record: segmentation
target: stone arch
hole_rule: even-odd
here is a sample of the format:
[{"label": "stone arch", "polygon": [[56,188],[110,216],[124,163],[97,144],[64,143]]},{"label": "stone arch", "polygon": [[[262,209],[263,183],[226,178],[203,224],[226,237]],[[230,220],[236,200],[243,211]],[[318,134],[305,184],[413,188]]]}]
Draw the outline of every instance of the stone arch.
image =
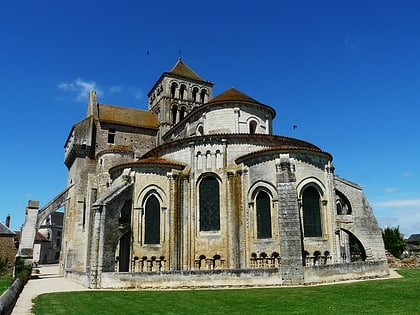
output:
[{"label": "stone arch", "polygon": [[366,243],[364,239],[358,236],[355,232],[345,228],[340,227],[336,232],[336,236],[337,235],[339,239],[340,253],[340,257],[343,262],[351,262],[360,260],[364,261],[369,257],[369,252],[367,248],[362,244]]},{"label": "stone arch", "polygon": [[336,207],[337,215],[351,215],[352,213],[352,207],[350,202],[348,198],[343,193],[336,189],[335,191],[336,197]]}]

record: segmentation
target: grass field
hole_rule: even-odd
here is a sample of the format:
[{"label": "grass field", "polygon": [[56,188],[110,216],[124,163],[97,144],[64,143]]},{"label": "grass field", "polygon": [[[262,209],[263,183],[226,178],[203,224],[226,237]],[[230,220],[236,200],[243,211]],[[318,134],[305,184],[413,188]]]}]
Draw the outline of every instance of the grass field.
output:
[{"label": "grass field", "polygon": [[7,276],[0,276],[0,296],[11,284],[13,279],[11,275]]},{"label": "grass field", "polygon": [[403,278],[319,286],[248,289],[203,290],[157,291],[89,291],[45,294],[36,297],[33,310],[35,314],[167,314],[336,314],[420,314],[420,270],[399,270]]}]

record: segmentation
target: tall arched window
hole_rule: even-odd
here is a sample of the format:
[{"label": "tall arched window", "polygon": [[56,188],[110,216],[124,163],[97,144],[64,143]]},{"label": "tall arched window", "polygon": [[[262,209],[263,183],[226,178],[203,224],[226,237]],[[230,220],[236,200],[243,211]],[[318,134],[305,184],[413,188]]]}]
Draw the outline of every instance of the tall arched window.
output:
[{"label": "tall arched window", "polygon": [[321,216],[320,209],[321,211],[320,202],[320,195],[317,189],[311,186],[310,186],[304,190],[302,198],[303,206],[303,213],[304,235],[306,237],[322,237],[321,224]]},{"label": "tall arched window", "polygon": [[202,89],[200,95],[200,102],[204,103],[206,99],[207,91],[204,89]]},{"label": "tall arched window", "polygon": [[217,179],[213,177],[204,177],[200,183],[199,190],[199,199],[200,231],[216,231],[220,230],[220,204],[219,183]]},{"label": "tall arched window", "polygon": [[158,200],[155,195],[151,195],[146,201],[145,210],[145,215],[144,222],[145,228],[144,237],[144,244],[160,244],[160,205]]},{"label": "tall arched window", "polygon": [[249,124],[249,130],[250,134],[255,134],[257,129],[257,122],[253,120],[251,120]]},{"label": "tall arched window", "polygon": [[176,91],[177,87],[177,85],[174,81],[171,86],[171,98],[175,98]]},{"label": "tall arched window", "polygon": [[180,87],[179,93],[179,97],[182,101],[184,99],[186,92],[186,87],[183,83]]},{"label": "tall arched window", "polygon": [[265,191],[260,191],[256,197],[256,204],[257,226],[257,238],[261,239],[268,238],[272,237],[271,214],[271,203],[269,195]]},{"label": "tall arched window", "polygon": [[176,124],[177,120],[177,118],[178,106],[174,105],[173,104],[172,111],[172,124]]},{"label": "tall arched window", "polygon": [[197,97],[199,90],[197,87],[194,87],[192,91],[192,99],[195,103],[197,101]]},{"label": "tall arched window", "polygon": [[183,118],[185,117],[186,110],[186,107],[182,106],[180,110],[180,121],[184,119]]}]

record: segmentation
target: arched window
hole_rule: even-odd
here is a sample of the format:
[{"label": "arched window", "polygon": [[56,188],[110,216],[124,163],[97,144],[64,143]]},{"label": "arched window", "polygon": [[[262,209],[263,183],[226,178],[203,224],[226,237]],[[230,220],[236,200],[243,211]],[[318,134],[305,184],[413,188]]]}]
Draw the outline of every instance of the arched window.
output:
[{"label": "arched window", "polygon": [[173,105],[172,110],[172,123],[175,124],[176,124],[177,120],[177,116],[178,108],[176,105]]},{"label": "arched window", "polygon": [[186,109],[184,106],[182,106],[180,112],[180,121],[185,117]]},{"label": "arched window", "polygon": [[251,120],[249,124],[249,130],[250,134],[255,134],[256,132],[257,126],[257,122],[255,120]]},{"label": "arched window", "polygon": [[303,206],[303,213],[304,235],[306,237],[318,237],[322,236],[321,226],[320,199],[320,195],[317,189],[311,186],[310,186],[304,190],[302,198]]},{"label": "arched window", "polygon": [[337,214],[340,215],[348,215],[352,213],[352,210],[351,205],[349,201],[346,196],[337,190],[336,191],[336,202]]},{"label": "arched window", "polygon": [[201,124],[197,129],[197,133],[196,131],[197,136],[201,136],[205,134],[204,133],[203,127]]},{"label": "arched window", "polygon": [[200,183],[199,188],[199,199],[200,231],[216,231],[220,230],[220,202],[219,187],[219,183],[217,179],[213,177],[204,177]]},{"label": "arched window", "polygon": [[205,101],[206,96],[207,92],[205,89],[202,89],[200,95],[200,102],[204,103]]},{"label": "arched window", "polygon": [[194,87],[192,91],[192,99],[195,103],[197,100],[197,98],[199,89],[196,87]]},{"label": "arched window", "polygon": [[174,81],[174,83],[172,83],[171,88],[171,98],[175,98],[176,88],[177,90],[177,85]]},{"label": "arched window", "polygon": [[256,197],[256,204],[257,226],[257,238],[259,239],[272,238],[271,213],[271,203],[269,195],[265,191],[260,191]]},{"label": "arched window", "polygon": [[158,200],[155,195],[151,195],[148,199],[145,206],[145,215],[144,222],[145,228],[144,237],[144,244],[160,244],[160,205]]},{"label": "arched window", "polygon": [[180,86],[179,97],[182,101],[183,100],[185,96],[186,88],[187,87],[183,84]]}]

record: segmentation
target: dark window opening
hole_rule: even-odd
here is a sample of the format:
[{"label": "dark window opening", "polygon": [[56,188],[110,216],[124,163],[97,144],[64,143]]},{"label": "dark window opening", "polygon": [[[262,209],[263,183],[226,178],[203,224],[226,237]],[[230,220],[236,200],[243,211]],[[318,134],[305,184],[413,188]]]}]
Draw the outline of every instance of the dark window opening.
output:
[{"label": "dark window opening", "polygon": [[177,120],[177,116],[178,108],[175,104],[172,108],[172,123],[175,124],[176,124]]},{"label": "dark window opening", "polygon": [[180,121],[185,117],[186,109],[185,107],[181,107],[180,114]]},{"label": "dark window opening", "polygon": [[192,91],[192,98],[195,103],[197,101],[198,89],[197,87],[194,87]]},{"label": "dark window opening", "polygon": [[171,98],[175,98],[175,96],[177,85],[176,83],[172,83],[171,88]]},{"label": "dark window opening", "polygon": [[220,230],[220,203],[219,188],[219,184],[217,179],[213,177],[206,177],[201,181],[199,189],[200,211],[200,231],[213,231]]},{"label": "dark window opening", "polygon": [[256,201],[257,226],[257,239],[272,238],[271,213],[271,203],[269,195],[266,192],[262,191],[257,194]]},{"label": "dark window opening", "polygon": [[153,195],[148,198],[146,203],[145,210],[145,239],[144,244],[160,244],[160,205],[158,199]]},{"label": "dark window opening", "polygon": [[115,135],[116,131],[113,129],[109,129],[108,134],[108,140],[107,142],[112,144],[115,143]]},{"label": "dark window opening", "polygon": [[251,121],[249,125],[249,128],[250,134],[255,134],[256,132],[257,126],[257,122],[255,121]]},{"label": "dark window opening", "polygon": [[184,95],[186,90],[186,86],[185,85],[181,85],[180,88],[179,94],[179,98],[182,100],[184,99]]},{"label": "dark window opening", "polygon": [[205,101],[205,99],[207,92],[205,89],[203,89],[200,94],[200,102],[204,103]]},{"label": "dark window opening", "polygon": [[321,226],[320,203],[320,196],[317,189],[311,186],[304,190],[303,195],[303,212],[304,234],[305,237],[318,237],[322,236]]}]

